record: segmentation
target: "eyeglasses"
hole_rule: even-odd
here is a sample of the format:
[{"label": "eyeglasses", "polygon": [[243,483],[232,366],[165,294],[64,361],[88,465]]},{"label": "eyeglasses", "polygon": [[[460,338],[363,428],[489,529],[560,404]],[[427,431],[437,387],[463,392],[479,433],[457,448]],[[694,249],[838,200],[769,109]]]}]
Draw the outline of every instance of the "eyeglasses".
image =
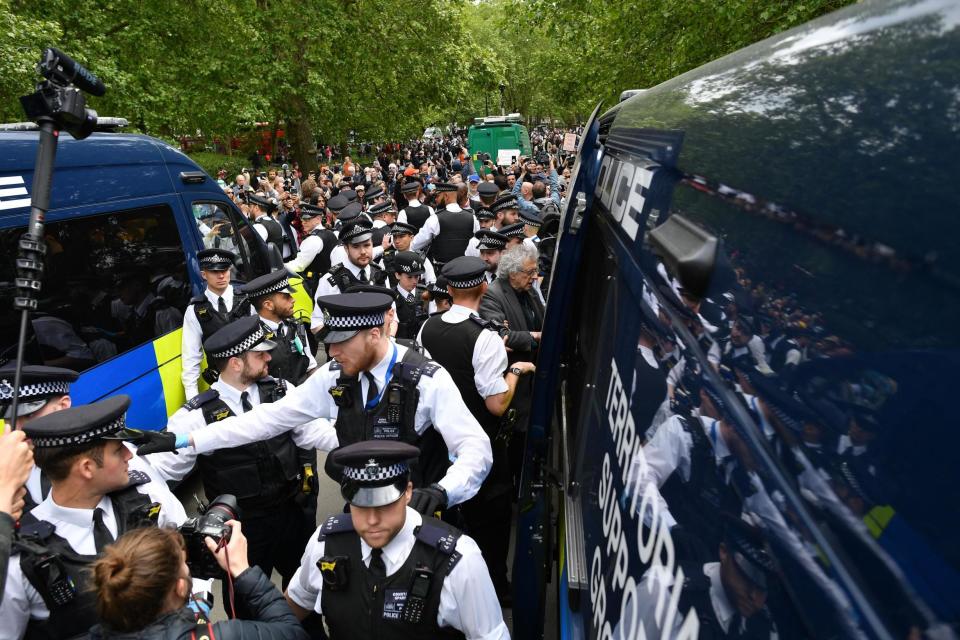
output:
[{"label": "eyeglasses", "polygon": [[528,276],[533,276],[537,274],[538,270],[535,266],[534,268],[529,269],[520,271],[520,273],[521,273]]}]

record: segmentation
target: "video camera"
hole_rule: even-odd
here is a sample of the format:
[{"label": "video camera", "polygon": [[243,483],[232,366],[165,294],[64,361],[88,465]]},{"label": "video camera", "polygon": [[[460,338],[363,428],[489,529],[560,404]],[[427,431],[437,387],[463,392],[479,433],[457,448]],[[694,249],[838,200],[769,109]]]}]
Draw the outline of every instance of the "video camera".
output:
[{"label": "video camera", "polygon": [[185,541],[187,561],[192,577],[200,579],[223,578],[224,572],[204,542],[206,537],[212,538],[219,547],[229,541],[232,527],[226,525],[226,521],[239,519],[239,509],[235,496],[228,494],[217,496],[206,508],[201,504],[200,515],[189,519],[180,526],[179,530]]}]

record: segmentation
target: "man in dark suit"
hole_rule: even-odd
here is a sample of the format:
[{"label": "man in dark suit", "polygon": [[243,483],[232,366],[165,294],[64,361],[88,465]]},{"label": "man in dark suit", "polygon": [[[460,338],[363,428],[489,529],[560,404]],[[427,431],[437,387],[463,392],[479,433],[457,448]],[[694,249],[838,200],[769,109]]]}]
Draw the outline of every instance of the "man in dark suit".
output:
[{"label": "man in dark suit", "polygon": [[[490,284],[480,303],[480,316],[485,319],[505,324],[508,328],[505,343],[509,350],[508,357],[510,363],[525,361],[534,362],[540,342],[544,313],[544,307],[532,287],[538,272],[538,250],[530,244],[522,243],[504,251],[498,264],[497,279]],[[504,414],[504,418],[512,428],[512,435],[508,445],[511,470],[516,485],[519,481],[523,457],[524,435],[528,424],[533,386],[532,376],[525,376],[518,383],[510,409]]]}]

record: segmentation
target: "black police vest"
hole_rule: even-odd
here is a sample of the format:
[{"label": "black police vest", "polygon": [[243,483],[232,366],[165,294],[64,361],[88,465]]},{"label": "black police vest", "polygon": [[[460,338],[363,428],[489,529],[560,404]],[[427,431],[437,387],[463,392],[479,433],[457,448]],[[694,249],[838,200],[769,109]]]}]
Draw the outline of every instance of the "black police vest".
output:
[{"label": "black police vest", "polygon": [[430,256],[433,261],[440,264],[444,264],[457,257],[463,256],[474,232],[474,216],[468,211],[453,212],[445,209],[437,212],[439,227],[439,232],[432,242],[430,248]]},{"label": "black police vest", "polygon": [[328,273],[326,277],[329,283],[337,288],[342,293],[346,293],[349,287],[359,284],[371,284],[382,285],[386,280],[386,275],[384,271],[372,263],[370,263],[363,269],[369,274],[370,282],[359,280],[348,268],[341,264],[335,265]]},{"label": "black police vest", "polygon": [[[197,460],[207,500],[212,500],[223,493],[235,494],[244,517],[272,511],[296,495],[298,488],[299,461],[297,448],[288,432],[269,439],[200,455]],[[184,405],[191,410],[202,410],[206,424],[213,424],[234,415],[214,388],[196,396]],[[262,403],[274,402],[285,396],[286,386],[282,381],[267,378],[257,382]]]},{"label": "black police vest", "polygon": [[234,287],[233,308],[225,315],[221,314],[204,294],[195,297],[190,300],[201,329],[204,341],[218,330],[235,320],[249,315],[252,305],[248,298],[241,293],[238,289]]},{"label": "black police vest", "polygon": [[[365,440],[387,440],[400,441],[417,446],[422,451],[417,463],[411,470],[411,479],[415,487],[427,486],[441,479],[450,465],[447,448],[440,434],[433,428],[428,428],[419,436],[415,428],[415,419],[419,398],[418,384],[422,375],[432,377],[439,368],[438,364],[429,360],[414,350],[408,349],[399,363],[395,363],[388,388],[383,391],[379,403],[369,411],[365,407],[361,384],[358,378],[347,378],[341,375],[330,392],[338,406],[338,415],[334,426],[338,436],[339,446],[344,446]],[[335,361],[330,363],[330,371],[339,371],[340,365]]]},{"label": "black police vest", "polygon": [[371,241],[374,247],[381,246],[384,237],[390,229],[388,226],[384,225],[385,226],[375,227],[372,230]]},{"label": "black police vest", "polygon": [[391,287],[396,287],[398,283],[396,276],[395,263],[397,251],[396,249],[392,249],[384,251],[381,261],[383,265],[383,269],[386,274]]},{"label": "black police vest", "polygon": [[800,350],[799,345],[792,339],[781,335],[772,340],[768,347],[770,354],[770,366],[774,371],[781,372],[786,364],[786,358],[791,350]]},{"label": "black police vest", "polygon": [[[24,575],[42,598],[51,616],[46,620],[30,620],[24,638],[28,640],[57,640],[80,637],[85,637],[91,627],[98,623],[95,607],[95,592],[92,588],[89,569],[98,556],[78,554],[64,538],[57,535],[53,524],[38,520],[31,514],[25,514],[21,521],[21,527],[13,543],[13,550],[20,555],[19,562]],[[160,511],[160,504],[151,502],[150,496],[138,492],[136,487],[149,482],[149,477],[141,472],[131,471],[129,486],[109,495],[118,527],[118,537],[127,531],[144,526],[156,526]]]},{"label": "black police vest", "polygon": [[332,230],[324,228],[313,230],[310,235],[316,236],[322,240],[323,244],[322,250],[315,256],[313,260],[302,273],[304,280],[312,293],[316,291],[319,281],[323,274],[327,273],[331,267],[330,258],[332,251],[338,243],[338,239]]},{"label": "black police vest", "polygon": [[763,609],[743,622],[739,613],[735,611],[725,633],[716,617],[710,597],[710,580],[703,574],[702,565],[690,569],[695,572],[688,578],[683,587],[678,605],[678,618],[683,619],[692,606],[694,607],[699,621],[698,640],[711,640],[727,638],[758,640],[769,640],[775,628],[767,608]]},{"label": "black police vest", "polygon": [[493,466],[474,499],[482,501],[495,497],[511,490],[513,485],[507,454],[507,441],[499,437],[501,418],[491,413],[486,407],[484,399],[476,389],[472,359],[476,342],[484,330],[496,331],[494,324],[475,316],[455,324],[443,321],[439,314],[430,316],[423,327],[421,341],[424,347],[438,363],[449,373],[460,392],[465,404],[489,437],[493,451]]},{"label": "black police vest", "polygon": [[266,242],[271,243],[278,249],[282,251],[283,243],[283,230],[280,224],[268,215],[256,219],[253,224],[263,226],[267,233]]},{"label": "black police vest", "polygon": [[408,224],[415,226],[418,230],[422,228],[430,215],[430,210],[428,206],[421,203],[417,206],[408,205],[405,209]]},{"label": "black police vest", "polygon": [[[310,347],[303,323],[290,319],[281,322],[276,331],[261,323],[269,338],[278,344],[270,353],[271,358],[268,364],[269,375],[277,379],[290,381],[297,385],[301,384],[309,366],[309,357],[306,352]],[[298,350],[296,338],[299,338],[300,347]],[[280,333],[281,328],[283,332],[282,337]]]},{"label": "black police vest", "polygon": [[[376,638],[380,640],[422,640],[465,638],[464,634],[450,627],[438,627],[437,619],[443,582],[462,557],[454,548],[461,532],[447,523],[424,515],[422,525],[415,529],[416,542],[403,565],[393,574],[383,579],[374,578],[363,562],[359,535],[354,531],[350,514],[338,514],[328,518],[320,529],[319,540],[324,540],[324,555],[317,563],[324,581],[321,604],[323,617],[330,629],[332,640],[359,638]],[[426,568],[433,574],[428,578],[416,577],[417,568]],[[404,618],[414,611],[418,611],[415,622]],[[413,609],[407,614],[407,607],[412,605]]]},{"label": "black police vest", "polygon": [[428,312],[423,303],[420,297],[420,289],[416,287],[412,293],[413,301],[408,301],[406,298],[402,297],[396,301],[396,305],[398,325],[396,336],[399,339],[415,339],[421,327],[428,317]]}]

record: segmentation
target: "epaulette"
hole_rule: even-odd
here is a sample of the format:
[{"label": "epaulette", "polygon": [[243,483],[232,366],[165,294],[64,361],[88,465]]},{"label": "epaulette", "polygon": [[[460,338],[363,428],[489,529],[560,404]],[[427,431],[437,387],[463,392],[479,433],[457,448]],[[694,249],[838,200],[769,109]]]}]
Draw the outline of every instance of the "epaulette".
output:
[{"label": "epaulette", "polygon": [[127,487],[137,486],[149,483],[151,480],[150,476],[145,472],[137,470],[128,470],[128,475],[129,481]]},{"label": "epaulette", "polygon": [[318,541],[323,541],[327,536],[355,531],[350,514],[345,514],[341,513],[328,516],[319,529]]},{"label": "epaulette", "polygon": [[469,316],[470,321],[471,320],[482,328],[488,330],[498,332],[502,325],[491,320],[485,319],[473,314]]},{"label": "epaulette", "polygon": [[186,402],[183,406],[189,410],[196,410],[208,402],[216,399],[220,396],[216,389],[209,389],[195,396],[190,400]]},{"label": "epaulette", "polygon": [[24,513],[21,518],[19,528],[16,532],[16,539],[28,542],[43,542],[50,538],[55,532],[55,525],[43,520],[39,520],[31,513]]},{"label": "epaulette", "polygon": [[435,521],[431,523],[432,519],[424,518],[423,523],[415,529],[414,533],[417,540],[447,556],[448,560],[446,570],[448,575],[463,555],[456,551],[456,545],[461,533],[449,526],[444,526]]},{"label": "epaulette", "polygon": [[429,360],[420,366],[422,375],[424,375],[428,377],[432,377],[441,367],[439,364],[431,360]]},{"label": "epaulette", "polygon": [[202,303],[205,299],[206,301],[206,297],[204,294],[200,294],[191,298],[189,301],[189,304],[197,304]]},{"label": "epaulette", "polygon": [[337,361],[335,360],[331,360],[327,363],[329,364],[329,369],[332,371],[337,371],[342,369],[342,365]]}]

